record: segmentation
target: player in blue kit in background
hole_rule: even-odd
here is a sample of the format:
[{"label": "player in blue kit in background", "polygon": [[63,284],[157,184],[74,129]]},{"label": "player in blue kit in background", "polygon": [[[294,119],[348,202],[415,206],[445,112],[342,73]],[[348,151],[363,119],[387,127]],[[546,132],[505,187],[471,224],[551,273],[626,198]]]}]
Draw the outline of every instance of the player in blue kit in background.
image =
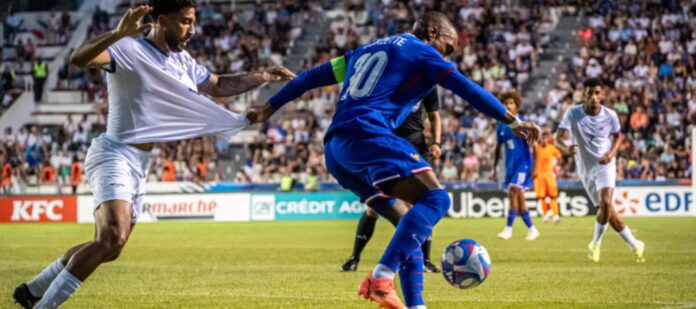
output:
[{"label": "player in blue kit in background", "polygon": [[414,308],[423,308],[423,260],[420,245],[431,235],[432,229],[447,212],[452,202],[429,165],[408,142],[394,134],[394,130],[402,123],[415,104],[438,84],[463,98],[481,112],[508,125],[519,135],[524,136],[532,143],[537,140],[540,130],[535,124],[522,121],[509,112],[492,94],[465,78],[454,65],[443,58],[453,52],[457,45],[457,34],[452,24],[444,14],[431,12],[419,17],[414,25],[412,34],[405,34],[384,38],[360,47],[330,61],[301,73],[268,101],[264,106],[251,108],[246,115],[252,123],[263,122],[286,103],[297,98],[310,89],[343,82],[343,86],[332,122],[324,138],[326,167],[342,186],[359,196],[361,201],[385,217],[393,217],[395,210],[392,206],[397,198],[414,205],[401,219],[391,240],[378,264],[360,285],[359,294],[387,308],[405,308],[394,289],[393,280],[398,271],[406,306]]},{"label": "player in blue kit in background", "polygon": [[[523,138],[517,137],[508,126],[499,122],[496,127],[496,133],[497,143],[494,158],[494,168],[493,179],[497,181],[497,176],[496,169],[499,161],[501,148],[505,149],[505,176],[503,187],[508,192],[509,202],[509,207],[506,227],[502,232],[498,234],[499,238],[506,240],[512,237],[513,225],[515,218],[519,214],[529,229],[525,240],[533,240],[539,237],[540,234],[534,225],[532,221],[525,203],[525,199],[524,195],[525,191],[531,188],[532,178],[532,172],[534,168],[534,162],[532,149],[528,143]],[[500,100],[514,116],[518,114],[521,103],[521,98],[517,92],[506,92],[500,96]]]}]

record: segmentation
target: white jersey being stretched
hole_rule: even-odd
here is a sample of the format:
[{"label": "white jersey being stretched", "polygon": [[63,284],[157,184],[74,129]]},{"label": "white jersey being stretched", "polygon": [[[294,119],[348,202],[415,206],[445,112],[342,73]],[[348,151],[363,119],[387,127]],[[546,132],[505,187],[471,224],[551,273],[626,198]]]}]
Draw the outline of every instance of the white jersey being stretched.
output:
[{"label": "white jersey being stretched", "polygon": [[215,135],[228,140],[249,124],[245,117],[227,110],[198,93],[197,86],[207,81],[211,74],[207,69],[197,64],[187,51],[165,53],[145,38],[137,38],[125,37],[108,48],[111,60],[107,75],[109,102],[109,110],[106,134],[116,141],[126,144],[136,144],[173,141],[198,137],[206,135]]},{"label": "white jersey being stretched", "polygon": [[569,131],[578,151],[576,158],[578,173],[583,175],[593,170],[599,166],[615,171],[615,158],[607,165],[598,164],[601,157],[610,151],[612,146],[612,140],[611,135],[620,132],[620,124],[616,113],[605,106],[601,106],[600,113],[595,116],[586,115],[583,105],[577,105],[568,109],[565,113],[559,127]]}]

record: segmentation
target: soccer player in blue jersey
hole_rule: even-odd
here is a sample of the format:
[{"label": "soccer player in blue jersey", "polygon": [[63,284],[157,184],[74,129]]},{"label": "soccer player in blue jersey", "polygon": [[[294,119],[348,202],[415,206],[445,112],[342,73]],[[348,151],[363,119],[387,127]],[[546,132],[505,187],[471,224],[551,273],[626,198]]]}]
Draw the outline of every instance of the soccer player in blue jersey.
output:
[{"label": "soccer player in blue jersey", "polygon": [[411,34],[403,34],[381,39],[353,50],[329,62],[303,72],[271,98],[264,106],[251,108],[246,115],[252,123],[264,122],[280,107],[311,89],[342,82],[343,86],[332,122],[324,138],[326,167],[342,186],[359,196],[360,200],[385,217],[392,216],[395,210],[392,206],[397,198],[414,205],[401,219],[391,240],[378,264],[360,285],[359,294],[387,308],[405,308],[393,287],[393,279],[398,271],[406,304],[410,308],[424,308],[423,292],[423,261],[420,246],[431,234],[432,229],[450,208],[450,198],[439,182],[431,168],[414,147],[393,133],[415,106],[436,84],[449,89],[489,116],[509,125],[516,134],[524,136],[532,143],[538,138],[539,128],[534,124],[520,120],[511,113],[491,94],[462,75],[454,65],[442,57],[452,53],[457,45],[457,34],[452,24],[444,14],[430,12],[418,18]]},{"label": "soccer player in blue jersey", "polygon": [[[495,149],[494,160],[494,168],[493,179],[497,179],[496,168],[498,164],[500,156],[501,148],[505,148],[505,176],[503,187],[508,192],[509,202],[509,207],[506,227],[502,232],[498,234],[499,238],[506,240],[512,238],[513,224],[515,219],[519,213],[528,228],[527,240],[533,240],[539,237],[540,234],[534,225],[532,221],[525,203],[524,192],[531,187],[532,175],[534,164],[532,148],[524,139],[514,134],[510,127],[499,122],[496,127],[497,144]],[[517,92],[507,92],[501,95],[500,100],[513,115],[517,116],[521,103],[521,98]]]}]

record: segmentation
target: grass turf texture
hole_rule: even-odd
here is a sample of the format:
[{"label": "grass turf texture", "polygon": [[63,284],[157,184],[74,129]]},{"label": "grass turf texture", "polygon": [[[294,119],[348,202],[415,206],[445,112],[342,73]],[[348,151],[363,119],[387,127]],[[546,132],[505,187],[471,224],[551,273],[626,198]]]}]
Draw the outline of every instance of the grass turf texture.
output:
[{"label": "grass turf texture", "polygon": [[[374,304],[363,300],[356,295],[358,285],[366,273],[373,267],[394,229],[384,220],[380,220],[376,233],[366,249],[357,273],[340,273],[337,268],[350,254],[356,221],[302,221],[238,223],[169,222],[138,225],[120,259],[102,266],[65,305],[70,308],[145,307],[285,308],[374,308]],[[471,290],[459,290],[449,286],[440,274],[426,274],[425,296],[429,308],[487,307],[492,308],[614,308],[695,307],[696,301],[696,218],[632,218],[626,220],[636,236],[647,244],[647,264],[634,264],[632,252],[610,228],[604,238],[601,263],[596,264],[588,261],[586,247],[591,237],[594,218],[565,218],[558,226],[535,219],[542,236],[534,242],[524,241],[526,231],[521,221],[517,221],[513,238],[506,242],[494,237],[504,226],[504,219],[445,219],[435,228],[433,255],[438,262],[441,251],[449,242],[462,238],[472,238],[482,243],[489,251],[492,261],[491,275],[485,283]],[[11,307],[11,293],[14,287],[31,278],[70,246],[89,239],[94,231],[90,224],[73,225],[55,224],[9,225],[0,225],[0,308]]]}]

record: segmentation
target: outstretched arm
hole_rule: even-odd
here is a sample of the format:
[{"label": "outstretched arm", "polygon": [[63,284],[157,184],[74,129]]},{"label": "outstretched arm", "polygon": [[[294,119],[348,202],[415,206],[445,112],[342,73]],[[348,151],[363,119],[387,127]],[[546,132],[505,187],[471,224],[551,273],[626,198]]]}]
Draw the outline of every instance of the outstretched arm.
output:
[{"label": "outstretched arm", "polygon": [[284,86],[281,90],[272,97],[263,106],[250,108],[245,114],[252,124],[266,121],[277,110],[287,103],[299,97],[307,91],[319,87],[335,84],[342,81],[344,75],[340,75],[340,70],[336,64],[336,59],[343,58],[342,56],[331,61],[303,72],[290,82]]},{"label": "outstretched arm", "polygon": [[423,73],[430,81],[450,90],[462,98],[468,101],[472,106],[486,115],[508,125],[513,131],[517,135],[524,138],[530,145],[534,146],[539,137],[540,131],[539,127],[530,122],[520,120],[520,119],[508,112],[504,105],[492,94],[475,83],[470,81],[462,74],[457,69],[455,65],[445,60],[439,52],[430,46],[425,46],[420,51],[418,58],[420,68]]},{"label": "outstretched arm", "polygon": [[477,84],[469,80],[454,67],[440,75],[446,74],[444,77],[438,78],[438,82],[441,86],[450,90],[468,102],[476,109],[488,116],[498,120],[508,125],[516,135],[523,137],[532,147],[538,140],[540,129],[535,124],[527,121],[522,121],[507,110],[503,104],[491,93]]},{"label": "outstretched arm", "polygon": [[267,82],[281,82],[290,80],[295,77],[295,74],[287,68],[281,66],[279,67],[273,67],[266,71],[253,73],[247,73],[220,75],[212,74],[208,81],[198,86],[199,90],[214,97],[225,97],[237,95],[246,92],[259,86]]}]

